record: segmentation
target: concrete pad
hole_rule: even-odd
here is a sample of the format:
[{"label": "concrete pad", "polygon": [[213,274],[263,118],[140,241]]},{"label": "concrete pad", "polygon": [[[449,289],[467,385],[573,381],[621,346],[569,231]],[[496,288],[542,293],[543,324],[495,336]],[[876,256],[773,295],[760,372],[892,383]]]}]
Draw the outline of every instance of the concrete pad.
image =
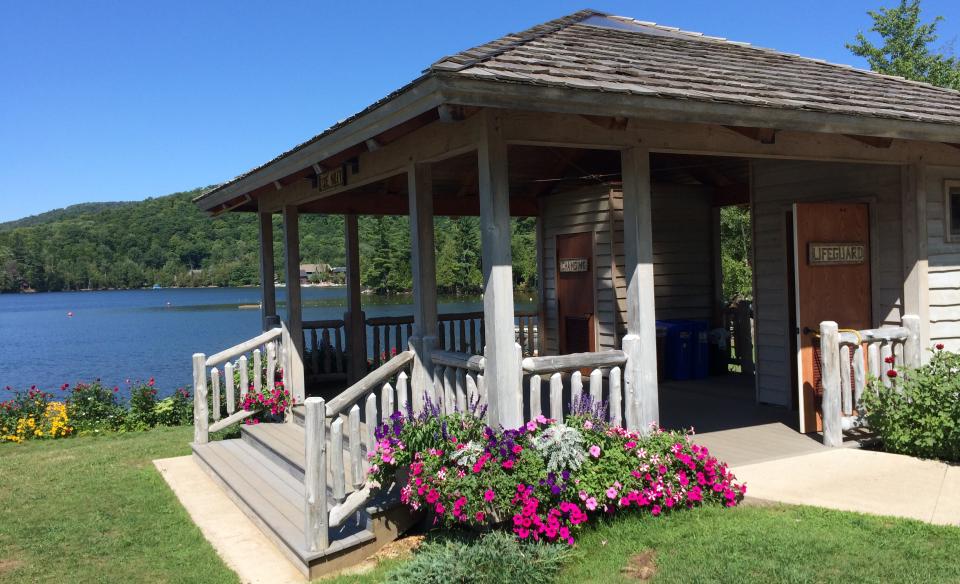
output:
[{"label": "concrete pad", "polygon": [[241,582],[255,584],[302,584],[306,579],[281,553],[275,546],[243,512],[234,504],[220,487],[209,478],[190,456],[185,456],[152,461],[205,537],[213,546],[226,565],[236,572]]},{"label": "concrete pad", "polygon": [[880,452],[845,448],[837,448],[789,458],[733,467],[738,479],[747,483],[747,496],[785,503],[817,506],[834,509],[908,518],[944,525],[960,525],[960,468],[939,462]]},{"label": "concrete pad", "polygon": [[932,520],[933,523],[942,524],[960,525],[960,465],[949,465],[946,470],[939,499],[936,506]]}]

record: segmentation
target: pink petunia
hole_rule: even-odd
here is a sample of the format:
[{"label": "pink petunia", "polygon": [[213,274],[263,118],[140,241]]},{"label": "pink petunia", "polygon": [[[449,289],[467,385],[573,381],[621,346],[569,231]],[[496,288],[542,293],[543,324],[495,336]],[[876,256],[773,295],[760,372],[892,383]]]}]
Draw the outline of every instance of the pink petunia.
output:
[{"label": "pink petunia", "polygon": [[588,510],[593,511],[597,508],[598,504],[597,500],[593,497],[590,497],[585,501],[585,505]]},{"label": "pink petunia", "polygon": [[484,500],[488,502],[492,502],[495,498],[495,492],[491,489],[489,489],[484,492]]},{"label": "pink petunia", "polygon": [[599,458],[601,453],[601,448],[597,445],[595,444],[589,447],[589,453],[592,457],[596,458]]}]

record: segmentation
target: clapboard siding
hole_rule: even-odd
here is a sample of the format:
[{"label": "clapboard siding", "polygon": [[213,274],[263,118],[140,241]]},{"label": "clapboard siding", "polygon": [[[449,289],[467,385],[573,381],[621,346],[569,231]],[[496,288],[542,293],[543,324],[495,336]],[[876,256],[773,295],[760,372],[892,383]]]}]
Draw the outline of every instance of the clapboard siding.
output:
[{"label": "clapboard siding", "polygon": [[931,343],[943,343],[949,350],[960,351],[960,242],[947,242],[945,236],[945,180],[960,180],[960,167],[929,167],[926,174],[928,263],[929,309]]},{"label": "clapboard siding", "polygon": [[871,210],[874,230],[879,232],[878,264],[874,270],[877,280],[874,284],[873,312],[878,320],[877,325],[898,323],[902,312],[901,183],[900,167],[892,166],[771,160],[752,161],[755,292],[757,349],[757,395],[761,402],[790,405],[793,383],[789,375],[791,364],[789,320],[793,307],[788,305],[788,265],[786,220],[794,202],[849,201],[869,200],[874,202]]},{"label": "clapboard siding", "polygon": [[[622,192],[605,184],[550,195],[543,202],[544,315],[548,355],[559,352],[556,294],[556,236],[563,233],[590,232],[594,233],[594,260],[597,342],[598,349],[619,348],[619,341],[625,333],[626,295]],[[674,185],[654,185],[652,207],[656,314],[658,319],[675,318],[709,319],[713,313],[712,256],[710,192],[702,187]]]}]

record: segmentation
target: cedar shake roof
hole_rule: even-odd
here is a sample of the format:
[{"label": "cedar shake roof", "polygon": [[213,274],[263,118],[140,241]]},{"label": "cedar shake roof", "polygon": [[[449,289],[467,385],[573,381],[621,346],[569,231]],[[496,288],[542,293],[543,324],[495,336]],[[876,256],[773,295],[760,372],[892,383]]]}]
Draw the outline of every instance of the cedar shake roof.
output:
[{"label": "cedar shake roof", "polygon": [[759,47],[591,10],[585,10],[526,29],[441,59],[425,70],[422,76],[320,134],[256,168],[201,195],[197,200],[206,198],[307,147],[408,92],[430,79],[459,79],[633,95],[651,98],[812,112],[936,124],[960,127],[960,92],[918,82]]}]

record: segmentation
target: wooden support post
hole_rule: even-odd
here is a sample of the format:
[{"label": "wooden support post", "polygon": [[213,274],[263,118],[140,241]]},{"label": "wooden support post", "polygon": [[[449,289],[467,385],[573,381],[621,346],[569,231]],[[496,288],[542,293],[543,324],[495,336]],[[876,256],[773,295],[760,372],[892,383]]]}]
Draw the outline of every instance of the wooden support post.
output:
[{"label": "wooden support post", "polygon": [[412,164],[407,170],[409,200],[411,247],[412,251],[411,258],[413,280],[414,314],[413,336],[409,338],[409,346],[414,352],[411,383],[413,391],[413,405],[415,414],[423,409],[425,392],[432,386],[432,376],[433,364],[430,356],[437,344],[437,308],[434,233],[433,193],[432,172],[429,164]]},{"label": "wooden support post", "polygon": [[[546,354],[546,295],[544,283],[545,279],[544,241],[544,221],[541,213],[536,218],[536,227],[535,231],[536,245],[538,304],[536,339],[533,345],[536,351],[536,356],[541,356]],[[611,247],[614,243],[611,239]],[[615,254],[610,255],[615,258]]]},{"label": "wooden support post", "polygon": [[321,398],[309,398],[305,403],[305,476],[304,480],[305,490],[305,532],[307,549],[312,552],[325,550],[329,544],[327,500],[326,421],[325,401]]},{"label": "wooden support post", "polygon": [[659,424],[657,364],[652,233],[652,213],[649,153],[646,149],[637,147],[623,150],[621,154],[624,216],[624,244],[627,285],[627,335],[623,338],[622,347],[627,356],[624,374],[629,400],[625,407],[634,411],[634,415],[627,418],[634,430],[649,431],[652,424]]},{"label": "wooden support post", "polygon": [[903,316],[902,321],[903,326],[909,331],[907,338],[904,342],[903,352],[904,364],[910,368],[915,368],[920,366],[922,361],[921,338],[921,329],[922,323],[920,317],[916,315],[909,314]]},{"label": "wooden support post", "polygon": [[356,215],[344,215],[345,231],[347,300],[347,312],[344,319],[347,337],[348,355],[348,376],[350,383],[354,383],[366,375],[367,371],[367,355],[365,318],[361,305],[361,293],[358,218]]},{"label": "wooden support post", "polygon": [[[901,211],[903,271],[903,313],[918,316],[917,342],[920,348],[929,345],[929,298],[927,204],[926,171],[922,163],[901,167],[902,185],[902,207]],[[922,363],[928,359],[929,354],[921,350],[917,353]]]},{"label": "wooden support post", "polygon": [[303,343],[301,297],[299,274],[299,214],[296,206],[288,205],[283,207],[285,271],[287,303],[287,311],[286,326],[289,332],[290,340],[288,348],[290,354],[284,366],[288,366],[290,370],[285,372],[285,379],[289,380],[290,385],[289,390],[296,403],[302,403],[305,398],[304,371],[303,361],[304,349]]},{"label": "wooden support post", "polygon": [[484,320],[486,345],[485,354],[486,359],[484,376],[488,389],[488,418],[493,427],[517,428],[522,424],[522,391],[519,364],[515,347],[513,289],[507,148],[498,116],[485,110],[478,148],[478,168],[482,254],[482,265],[484,280]]},{"label": "wooden support post", "polygon": [[823,445],[830,447],[838,447],[842,445],[842,418],[840,348],[838,326],[836,322],[830,321],[820,322],[820,348],[822,368],[822,383],[823,387],[822,404]]},{"label": "wooden support post", "polygon": [[266,331],[272,328],[270,321],[277,315],[276,303],[274,254],[272,213],[261,210],[258,214],[259,222],[260,281],[262,298],[261,308],[262,318],[262,329]]},{"label": "wooden support post", "polygon": [[206,355],[202,353],[196,353],[192,355],[193,367],[194,397],[194,443],[199,444],[204,444],[208,442],[209,438],[208,428],[209,426],[207,396],[206,368],[205,363],[206,359]]}]

